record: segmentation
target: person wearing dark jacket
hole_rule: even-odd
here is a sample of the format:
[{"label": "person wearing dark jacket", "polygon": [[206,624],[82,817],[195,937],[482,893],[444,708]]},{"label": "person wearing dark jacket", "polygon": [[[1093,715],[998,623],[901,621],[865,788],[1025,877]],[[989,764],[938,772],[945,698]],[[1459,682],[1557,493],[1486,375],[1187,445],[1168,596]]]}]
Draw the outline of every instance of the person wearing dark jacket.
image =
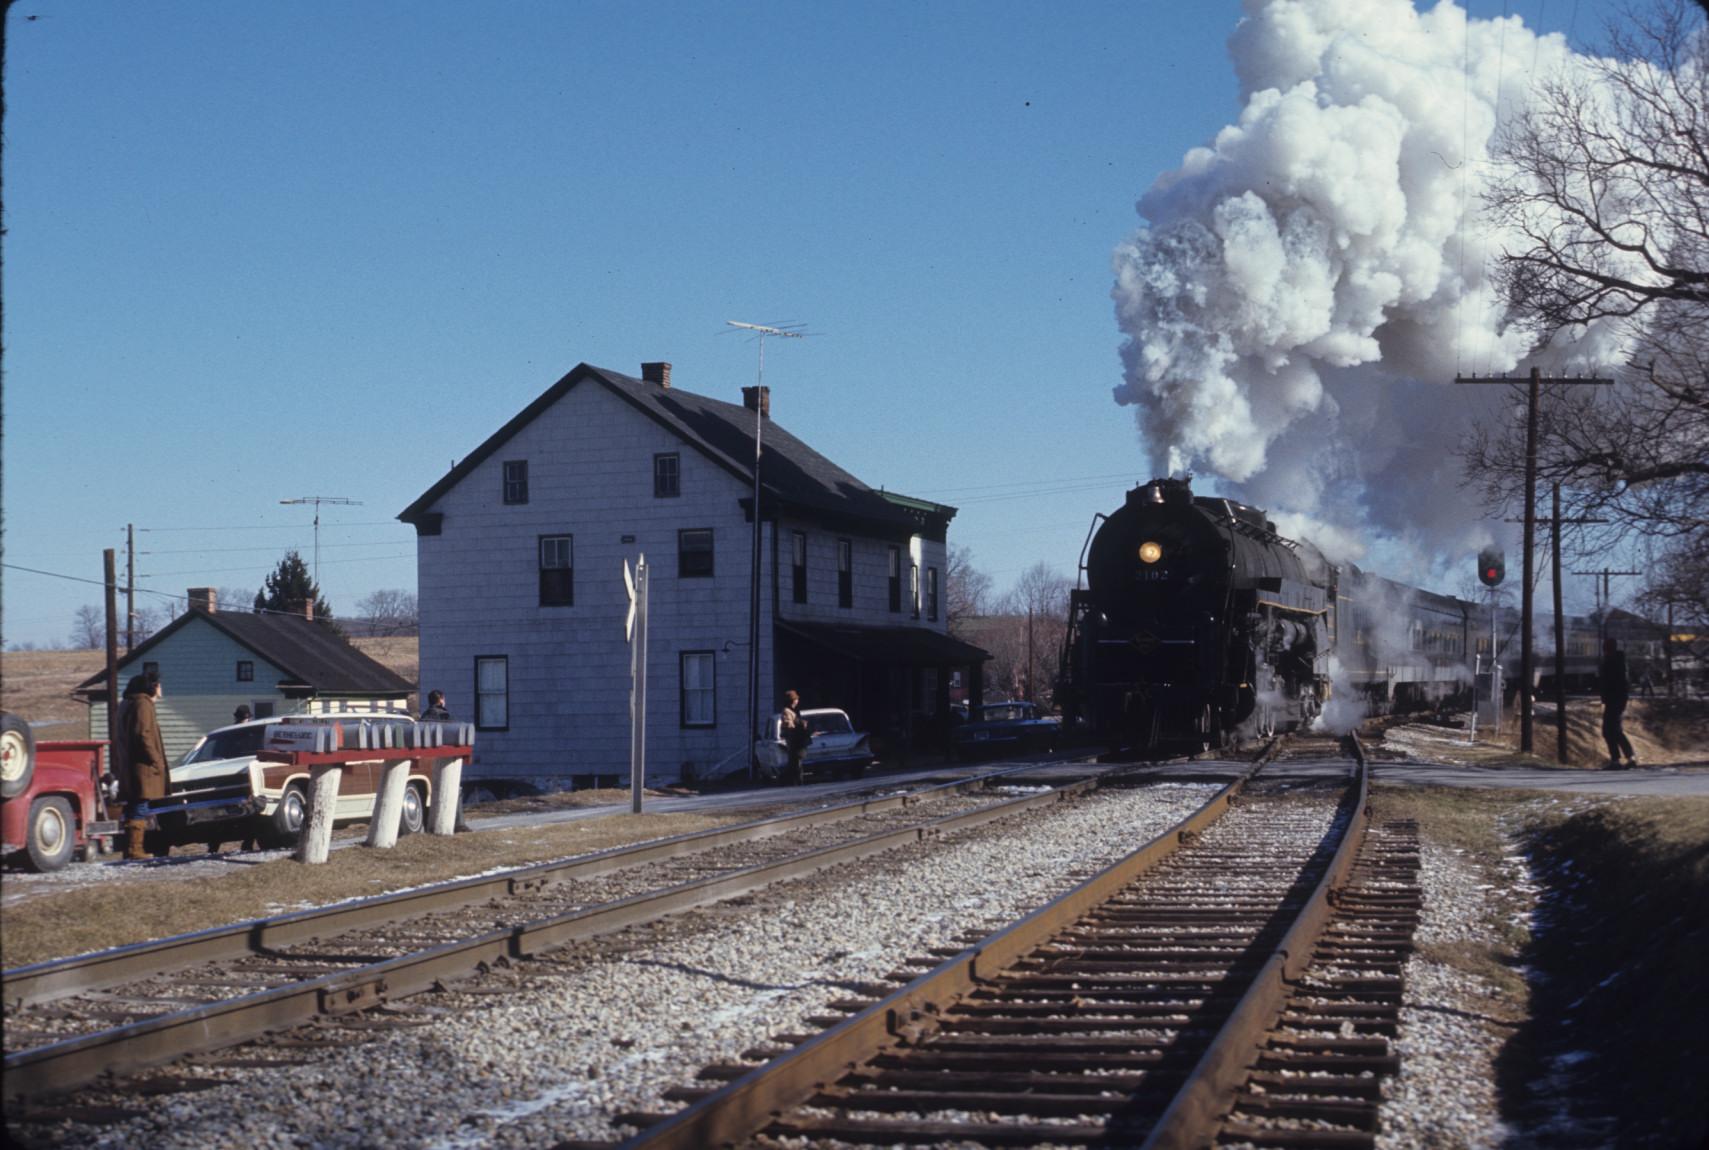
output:
[{"label": "person wearing dark jacket", "polygon": [[1626,759],[1625,767],[1635,767],[1637,764],[1631,743],[1623,731],[1623,714],[1629,699],[1629,674],[1625,655],[1619,651],[1616,640],[1609,638],[1604,641],[1604,653],[1598,671],[1599,694],[1604,707],[1602,731],[1609,755],[1608,768],[1620,769],[1622,752]]},{"label": "person wearing dark jacket", "polygon": [[782,782],[786,785],[801,785],[804,780],[803,757],[811,741],[811,733],[800,713],[800,696],[795,690],[786,690],[784,706],[780,714],[780,732],[787,754],[787,764]]},{"label": "person wearing dark jacket", "polygon": [[168,764],[159,728],[156,703],[161,694],[160,682],[145,675],[136,675],[128,682],[118,714],[115,773],[118,777],[127,807],[125,860],[149,858],[145,845],[146,821],[136,813],[136,807],[147,800],[164,798],[167,792]]}]

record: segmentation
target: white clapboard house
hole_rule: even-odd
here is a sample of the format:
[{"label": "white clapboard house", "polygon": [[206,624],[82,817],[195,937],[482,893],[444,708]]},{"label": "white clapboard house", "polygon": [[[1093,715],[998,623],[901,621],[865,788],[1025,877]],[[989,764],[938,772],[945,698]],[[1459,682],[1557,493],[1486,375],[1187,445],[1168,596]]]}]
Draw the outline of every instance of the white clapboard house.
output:
[{"label": "white clapboard house", "polygon": [[630,657],[623,564],[645,556],[650,573],[646,763],[653,784],[745,771],[752,739],[748,725],[755,425],[762,433],[758,700],[761,719],[777,709],[782,690],[798,689],[806,706],[840,706],[893,757],[945,739],[951,678],[976,683],[986,653],[946,634],[944,610],[945,534],[955,508],[873,489],[771,421],[762,389],[744,387],[741,405],[674,389],[668,363],[651,363],[638,378],[583,364],[564,376],[472,451],[398,516],[417,528],[421,689],[443,689],[454,717],[473,720],[479,733],[472,777],[530,779],[562,785],[626,779],[630,761]]}]

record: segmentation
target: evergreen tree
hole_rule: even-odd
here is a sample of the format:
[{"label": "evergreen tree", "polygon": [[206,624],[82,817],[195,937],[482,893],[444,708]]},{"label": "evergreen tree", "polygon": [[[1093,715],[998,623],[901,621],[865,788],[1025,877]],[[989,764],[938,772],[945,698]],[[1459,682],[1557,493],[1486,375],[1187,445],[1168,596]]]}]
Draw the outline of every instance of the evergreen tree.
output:
[{"label": "evergreen tree", "polygon": [[334,615],[297,551],[291,550],[278,564],[273,572],[266,576],[262,590],[257,592],[254,602],[255,611],[292,612],[300,611],[300,604],[312,601],[314,605],[314,616],[317,621],[330,621]]}]

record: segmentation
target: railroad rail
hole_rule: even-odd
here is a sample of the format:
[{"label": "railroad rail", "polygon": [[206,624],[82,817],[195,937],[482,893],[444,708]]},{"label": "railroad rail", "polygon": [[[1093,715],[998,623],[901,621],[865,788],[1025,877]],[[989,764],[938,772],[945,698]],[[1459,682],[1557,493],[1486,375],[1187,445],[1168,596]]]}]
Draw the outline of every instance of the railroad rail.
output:
[{"label": "railroad rail", "polygon": [[[989,801],[983,791],[1015,771],[1005,770],[920,791],[847,803],[310,911],[299,912],[4,972],[7,1044],[24,1044],[4,1057],[7,1106],[75,1088],[106,1074],[122,1075],[184,1056],[230,1046],[322,1016],[343,1016],[445,985],[479,970],[718,901],[927,838],[1068,799],[1102,783],[1103,777],[1086,778],[1047,791]],[[672,868],[663,875],[638,873],[626,892],[599,901],[589,895],[588,881],[649,866]],[[844,823],[856,832],[803,851],[787,839]],[[918,808],[958,800],[969,803],[965,811],[919,820]],[[865,823],[885,816],[906,823],[873,831]],[[683,881],[680,868],[687,864],[705,872]]]},{"label": "railroad rail", "polygon": [[[702,1084],[666,1096],[687,1105],[673,1113],[630,1113],[619,1120],[640,1129],[624,1149],[738,1144],[753,1136],[853,1144],[1139,1144],[1157,1148],[1211,1145],[1239,1096],[1244,1107],[1230,1133],[1276,1132],[1292,1120],[1285,1107],[1251,1121],[1266,1087],[1253,1073],[1286,1075],[1331,1055],[1386,1064],[1370,1036],[1340,1037],[1341,1023],[1371,1026],[1361,994],[1397,995],[1398,968],[1385,967],[1373,991],[1364,976],[1331,969],[1336,962],[1376,960],[1377,936],[1346,916],[1389,896],[1353,894],[1392,872],[1368,863],[1362,879],[1351,878],[1366,836],[1367,774],[1355,744],[1338,780],[1273,784],[1271,790],[1245,776],[1223,789],[1189,819],[1053,902],[952,956],[878,1000],[845,1000],[822,1034],[781,1036],[743,1062],[706,1067]],[[1296,1121],[1275,1145],[1300,1143]],[[1333,1018],[1335,1037],[1314,1032]],[[1312,1104],[1289,1096],[1298,1113]],[[1314,958],[1331,966],[1311,975]]]}]

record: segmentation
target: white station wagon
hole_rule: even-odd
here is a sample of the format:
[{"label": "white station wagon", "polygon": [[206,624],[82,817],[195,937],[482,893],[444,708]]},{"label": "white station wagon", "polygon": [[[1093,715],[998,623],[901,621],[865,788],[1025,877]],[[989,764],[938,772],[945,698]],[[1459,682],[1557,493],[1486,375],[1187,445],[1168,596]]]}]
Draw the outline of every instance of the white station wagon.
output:
[{"label": "white station wagon", "polygon": [[[855,730],[847,714],[839,708],[803,709],[801,716],[811,735],[811,742],[803,755],[803,774],[821,771],[834,773],[838,777],[858,778],[873,761],[869,735]],[[774,713],[767,722],[764,737],[756,742],[755,753],[760,765],[780,774],[787,765],[788,752],[781,733],[781,713]]]}]

